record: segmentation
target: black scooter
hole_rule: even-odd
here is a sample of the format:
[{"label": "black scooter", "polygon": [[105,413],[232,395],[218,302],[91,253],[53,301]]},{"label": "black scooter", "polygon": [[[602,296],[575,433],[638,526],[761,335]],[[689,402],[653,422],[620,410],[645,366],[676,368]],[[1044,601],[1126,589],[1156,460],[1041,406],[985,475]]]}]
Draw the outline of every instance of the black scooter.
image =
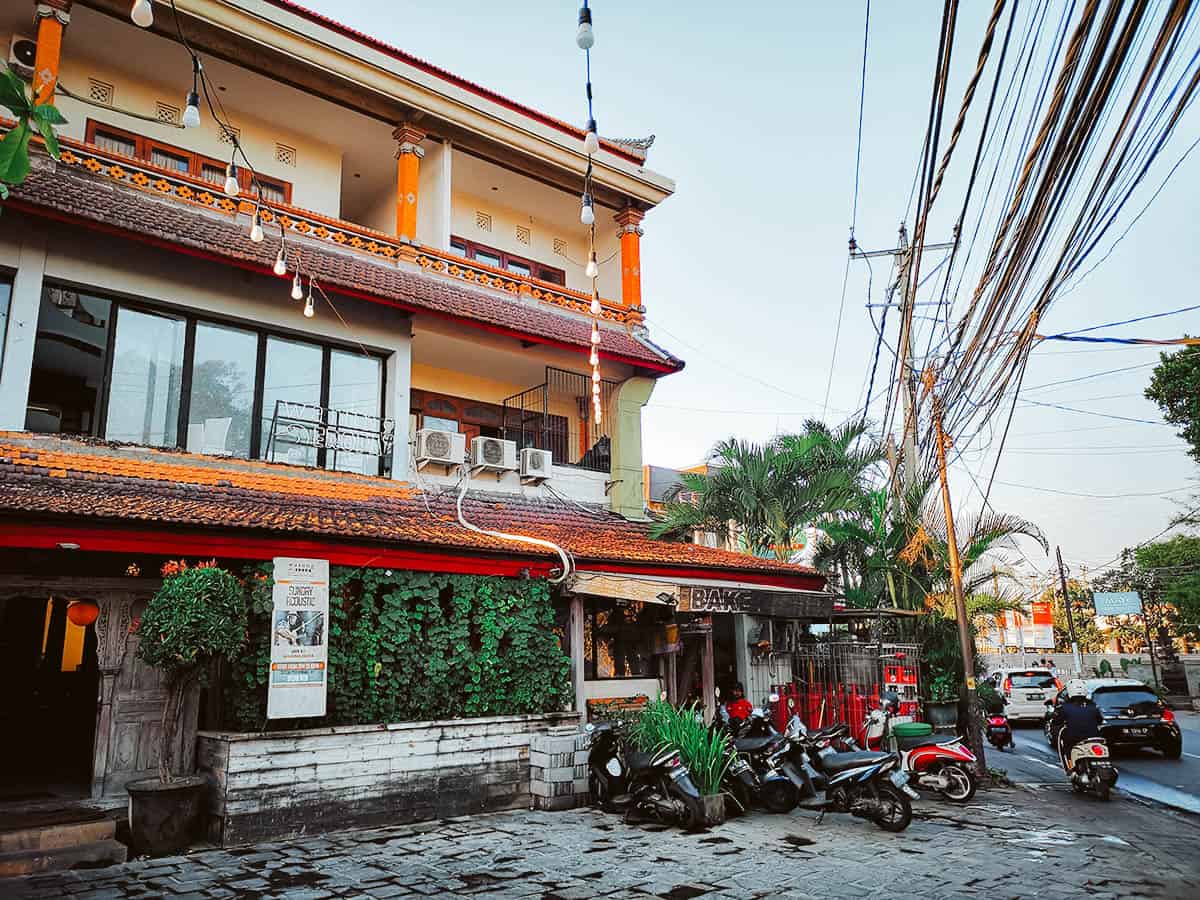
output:
[{"label": "black scooter", "polygon": [[727,771],[722,785],[727,797],[731,797],[737,808],[731,809],[727,802],[727,811],[736,814],[749,810],[754,805],[774,813],[786,813],[795,808],[800,798],[798,786],[781,768],[788,741],[773,726],[762,707],[754,709],[745,721],[732,721],[722,707],[712,727],[729,732],[735,756]]},{"label": "black scooter", "polygon": [[591,747],[588,760],[590,792],[594,802],[606,811],[624,812],[626,823],[632,824],[639,816],[664,824],[677,824],[688,831],[704,827],[705,816],[701,796],[677,753],[670,748],[651,754],[626,749],[611,722],[589,723],[585,728],[591,735]]}]

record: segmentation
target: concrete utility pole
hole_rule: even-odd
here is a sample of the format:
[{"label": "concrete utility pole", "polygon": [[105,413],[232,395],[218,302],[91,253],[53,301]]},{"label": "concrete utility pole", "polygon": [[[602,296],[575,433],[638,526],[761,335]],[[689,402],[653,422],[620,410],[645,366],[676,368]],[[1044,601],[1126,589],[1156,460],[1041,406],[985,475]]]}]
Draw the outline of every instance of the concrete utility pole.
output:
[{"label": "concrete utility pole", "polygon": [[[915,462],[917,457],[916,386],[912,368],[911,339],[913,308],[917,305],[915,299],[916,286],[909,276],[914,247],[910,247],[906,228],[902,222],[899,229],[898,246],[890,250],[867,251],[851,249],[851,258],[864,259],[886,256],[896,257],[898,274],[896,281],[888,288],[885,305],[890,306],[897,286],[903,285],[900,307],[901,311],[901,327],[898,347],[900,396],[903,421],[900,459],[904,467],[902,485],[906,489],[914,485],[917,473]],[[955,242],[925,244],[923,250],[953,250]],[[892,460],[893,485],[899,495],[901,483],[895,476],[899,461]]]},{"label": "concrete utility pole", "polygon": [[1072,605],[1069,597],[1066,576],[1060,547],[1056,545],[1056,553],[1065,613],[1067,618],[1071,642],[1075,675],[1079,677],[1082,673],[1082,660],[1077,638],[1073,615]]},{"label": "concrete utility pole", "polygon": [[970,748],[976,759],[976,770],[979,777],[984,778],[988,772],[985,759],[975,675],[975,662],[962,582],[962,567],[954,524],[952,504],[948,481],[946,451],[949,440],[943,429],[941,401],[934,391],[934,376],[931,368],[924,372],[924,381],[932,400],[932,416],[935,433],[936,451],[946,526],[951,580],[963,666],[968,709],[967,718],[967,735]]}]

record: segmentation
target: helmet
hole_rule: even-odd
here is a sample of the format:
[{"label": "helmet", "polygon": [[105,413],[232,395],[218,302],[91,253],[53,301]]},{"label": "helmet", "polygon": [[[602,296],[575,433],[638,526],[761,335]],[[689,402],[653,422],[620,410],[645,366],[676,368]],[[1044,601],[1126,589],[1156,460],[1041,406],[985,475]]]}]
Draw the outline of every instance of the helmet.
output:
[{"label": "helmet", "polygon": [[1087,690],[1086,683],[1080,679],[1071,679],[1065,686],[1064,690],[1066,697],[1070,699],[1077,698],[1087,698]]}]

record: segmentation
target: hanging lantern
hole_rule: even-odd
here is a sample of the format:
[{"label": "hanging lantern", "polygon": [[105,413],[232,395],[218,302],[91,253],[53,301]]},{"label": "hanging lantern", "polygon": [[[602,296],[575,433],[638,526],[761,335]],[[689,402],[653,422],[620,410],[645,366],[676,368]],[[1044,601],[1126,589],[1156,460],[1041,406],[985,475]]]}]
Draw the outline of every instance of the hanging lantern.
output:
[{"label": "hanging lantern", "polygon": [[71,603],[67,610],[67,616],[71,623],[80,627],[86,627],[97,620],[99,613],[99,606],[91,600],[82,600]]}]

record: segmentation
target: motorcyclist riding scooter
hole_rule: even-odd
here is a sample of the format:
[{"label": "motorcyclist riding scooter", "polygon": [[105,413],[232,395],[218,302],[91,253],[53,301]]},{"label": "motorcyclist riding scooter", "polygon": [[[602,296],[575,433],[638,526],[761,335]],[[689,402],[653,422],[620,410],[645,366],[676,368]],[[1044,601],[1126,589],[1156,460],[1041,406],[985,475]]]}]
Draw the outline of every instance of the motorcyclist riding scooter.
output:
[{"label": "motorcyclist riding scooter", "polygon": [[1067,699],[1056,707],[1051,720],[1051,729],[1057,729],[1060,760],[1076,791],[1091,789],[1103,800],[1108,799],[1110,789],[1117,779],[1117,770],[1112,766],[1107,745],[1101,730],[1103,719],[1099,709],[1087,696],[1087,687],[1084,681],[1076,679],[1069,682],[1064,689]]}]

